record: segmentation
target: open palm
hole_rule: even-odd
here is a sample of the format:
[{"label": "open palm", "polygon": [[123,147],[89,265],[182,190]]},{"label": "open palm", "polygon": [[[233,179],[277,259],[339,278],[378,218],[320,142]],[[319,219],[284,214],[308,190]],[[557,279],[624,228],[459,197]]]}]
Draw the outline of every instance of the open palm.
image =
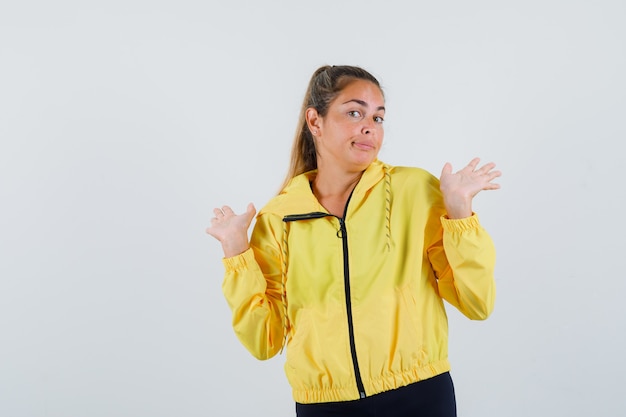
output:
[{"label": "open palm", "polygon": [[450,217],[457,218],[468,217],[471,213],[471,201],[481,190],[495,190],[500,188],[500,185],[492,182],[495,178],[501,176],[501,171],[494,170],[495,163],[490,162],[477,169],[480,158],[474,158],[467,166],[453,174],[451,163],[446,163],[443,168],[440,179],[440,188],[444,197],[444,201],[447,210]]},{"label": "open palm", "polygon": [[206,230],[207,233],[217,239],[222,245],[226,257],[234,256],[243,252],[248,249],[249,245],[248,240],[248,230],[256,212],[255,206],[251,203],[247,206],[247,210],[242,214],[238,215],[228,206],[224,206],[213,210],[215,217],[211,219],[211,225]]}]

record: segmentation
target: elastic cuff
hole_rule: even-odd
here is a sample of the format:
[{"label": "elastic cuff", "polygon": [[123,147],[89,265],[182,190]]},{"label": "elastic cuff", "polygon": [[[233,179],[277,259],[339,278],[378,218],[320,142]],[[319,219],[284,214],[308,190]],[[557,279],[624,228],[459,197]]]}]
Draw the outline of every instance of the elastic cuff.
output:
[{"label": "elastic cuff", "polygon": [[478,217],[475,213],[471,213],[473,214],[469,217],[461,219],[450,219],[446,216],[442,216],[441,219],[442,226],[444,231],[449,232],[460,232],[472,230],[476,230],[481,228],[480,223]]},{"label": "elastic cuff", "polygon": [[248,269],[248,265],[255,262],[254,254],[251,248],[250,248],[240,254],[232,257],[222,259],[223,264],[227,272],[231,272],[237,270]]}]

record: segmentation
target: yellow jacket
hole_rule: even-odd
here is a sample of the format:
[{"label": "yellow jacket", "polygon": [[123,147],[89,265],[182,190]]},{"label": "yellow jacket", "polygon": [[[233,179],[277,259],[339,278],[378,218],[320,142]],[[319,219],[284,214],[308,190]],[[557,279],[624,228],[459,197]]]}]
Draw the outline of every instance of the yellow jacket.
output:
[{"label": "yellow jacket", "polygon": [[275,356],[287,343],[285,370],[296,402],[305,403],[354,400],[435,376],[450,369],[447,352],[448,325],[443,298],[471,319],[486,319],[492,311],[495,297],[494,267],[495,253],[492,241],[475,216],[457,220],[447,219],[438,180],[427,172],[418,168],[392,167],[376,160],[366,170],[353,192],[343,219],[330,215],[313,195],[310,186],[314,171],[296,177],[259,212],[251,238],[251,249],[237,256],[223,259],[226,271],[222,289],[233,314],[233,327],[242,344],[259,360]]}]

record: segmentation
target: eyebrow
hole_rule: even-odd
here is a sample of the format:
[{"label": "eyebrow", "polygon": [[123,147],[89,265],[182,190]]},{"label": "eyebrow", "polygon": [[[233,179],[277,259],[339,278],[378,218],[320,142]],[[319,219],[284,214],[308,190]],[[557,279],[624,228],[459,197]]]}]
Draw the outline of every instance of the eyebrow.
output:
[{"label": "eyebrow", "polygon": [[[342,103],[345,104],[352,102],[355,102],[365,107],[368,107],[368,105],[365,101],[357,99],[352,99]],[[375,110],[380,111],[384,111],[386,110],[384,106],[380,106]]]}]

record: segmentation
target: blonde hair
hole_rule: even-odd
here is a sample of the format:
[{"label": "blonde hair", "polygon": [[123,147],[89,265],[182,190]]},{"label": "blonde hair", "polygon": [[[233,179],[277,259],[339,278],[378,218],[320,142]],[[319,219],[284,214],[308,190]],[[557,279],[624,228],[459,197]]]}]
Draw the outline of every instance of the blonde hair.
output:
[{"label": "blonde hair", "polygon": [[331,103],[347,85],[356,80],[363,80],[370,81],[383,91],[378,81],[374,76],[362,68],[353,66],[322,66],[315,71],[311,78],[305,94],[298,121],[291,153],[290,163],[286,177],[281,187],[281,191],[293,177],[317,168],[317,155],[313,136],[308,127],[306,119],[306,110],[313,107],[321,117],[325,117]]}]

